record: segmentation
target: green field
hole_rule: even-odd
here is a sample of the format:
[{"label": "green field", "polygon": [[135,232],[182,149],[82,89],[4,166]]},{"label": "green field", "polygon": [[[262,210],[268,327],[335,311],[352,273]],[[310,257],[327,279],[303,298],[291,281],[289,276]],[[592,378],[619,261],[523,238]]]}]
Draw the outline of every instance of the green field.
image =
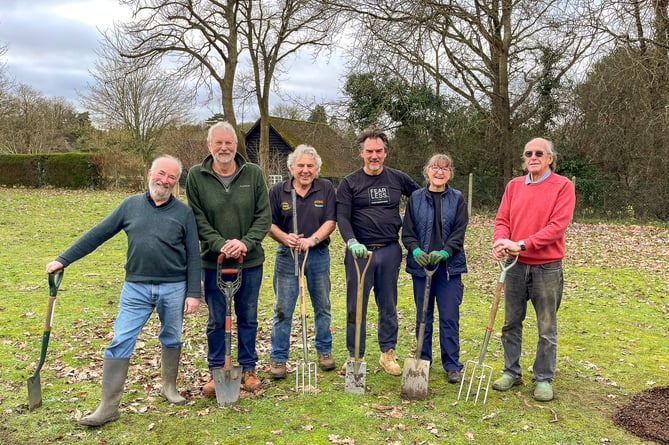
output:
[{"label": "green field", "polygon": [[[558,315],[560,332],[554,401],[540,404],[532,399],[531,372],[524,374],[524,384],[505,394],[490,390],[487,404],[457,401],[458,385],[449,385],[438,361],[432,365],[427,401],[407,402],[399,398],[400,378],[384,374],[378,365],[375,330],[375,305],[370,303],[367,355],[367,391],[362,397],[344,392],[344,376],[335,372],[320,374],[319,394],[305,395],[294,393],[294,372],[284,381],[269,380],[269,341],[273,299],[271,284],[274,244],[268,237],[265,242],[267,256],[260,300],[258,351],[263,390],[257,394],[244,393],[234,408],[219,408],[213,399],[201,398],[201,386],[207,381],[205,325],[206,307],[185,319],[184,354],[178,386],[189,402],[184,406],[171,406],[160,398],[160,347],[156,338],[158,322],[154,314],[143,332],[133,356],[119,420],[97,429],[81,428],[76,422],[99,402],[102,352],[110,340],[123,275],[126,236],[121,233],[92,254],[67,268],[58,294],[47,360],[41,372],[43,406],[29,412],[26,380],[34,372],[39,356],[48,291],[44,266],[127,196],[120,192],[1,189],[0,194],[1,283],[0,318],[2,337],[0,344],[0,443],[6,444],[386,444],[639,444],[645,442],[618,428],[610,417],[631,395],[652,387],[669,385],[669,227],[573,222],[568,233],[564,299]],[[461,314],[461,359],[477,361],[499,270],[490,255],[492,216],[473,216],[465,239],[469,268]],[[342,240],[335,232],[332,254],[334,356],[339,365],[345,358],[345,297]],[[402,268],[399,286],[400,331],[398,353],[402,360],[413,352],[414,310],[410,278]],[[531,366],[537,337],[532,314],[526,321],[523,368]],[[485,360],[498,374],[503,364],[500,341],[493,335]],[[296,316],[290,370],[301,357],[299,321]],[[503,319],[501,310],[495,326],[497,334]]]}]

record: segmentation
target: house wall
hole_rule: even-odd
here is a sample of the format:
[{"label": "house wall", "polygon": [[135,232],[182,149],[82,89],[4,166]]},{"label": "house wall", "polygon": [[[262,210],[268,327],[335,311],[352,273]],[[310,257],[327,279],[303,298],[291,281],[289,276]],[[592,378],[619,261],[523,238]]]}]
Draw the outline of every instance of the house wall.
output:
[{"label": "house wall", "polygon": [[[288,171],[286,163],[288,155],[292,152],[292,149],[274,129],[270,126],[269,143],[269,149],[270,155],[269,170],[268,174],[278,174],[287,177]],[[258,163],[258,151],[260,135],[259,127],[246,136],[246,146],[248,157],[250,162]]]}]

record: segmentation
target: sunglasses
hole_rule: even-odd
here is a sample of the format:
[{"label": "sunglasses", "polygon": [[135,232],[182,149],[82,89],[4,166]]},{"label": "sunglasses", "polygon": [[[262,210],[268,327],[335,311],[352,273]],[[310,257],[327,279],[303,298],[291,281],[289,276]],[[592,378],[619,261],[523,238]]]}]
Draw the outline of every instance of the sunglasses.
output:
[{"label": "sunglasses", "polygon": [[531,158],[534,155],[539,158],[540,158],[544,155],[544,151],[529,151],[529,150],[524,152],[524,156],[527,158]]}]

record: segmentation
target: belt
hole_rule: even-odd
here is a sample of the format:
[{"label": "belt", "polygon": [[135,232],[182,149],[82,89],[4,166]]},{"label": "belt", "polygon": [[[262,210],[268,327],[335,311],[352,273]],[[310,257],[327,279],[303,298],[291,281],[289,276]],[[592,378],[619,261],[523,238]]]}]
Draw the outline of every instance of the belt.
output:
[{"label": "belt", "polygon": [[388,244],[382,243],[370,243],[365,246],[370,247],[383,247],[387,245]]}]

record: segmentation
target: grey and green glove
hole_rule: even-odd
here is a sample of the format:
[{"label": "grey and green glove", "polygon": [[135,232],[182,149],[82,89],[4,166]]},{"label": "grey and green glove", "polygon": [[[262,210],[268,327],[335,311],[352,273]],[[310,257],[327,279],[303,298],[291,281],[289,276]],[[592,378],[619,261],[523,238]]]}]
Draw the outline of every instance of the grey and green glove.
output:
[{"label": "grey and green glove", "polygon": [[367,249],[365,245],[360,243],[357,240],[353,239],[348,241],[347,246],[351,252],[353,256],[359,259],[365,257],[368,253]]},{"label": "grey and green glove", "polygon": [[428,255],[428,264],[432,265],[436,265],[443,261],[447,260],[449,258],[449,254],[445,250],[441,250],[439,251],[431,251]]},{"label": "grey and green glove", "polygon": [[418,247],[414,249],[412,253],[415,260],[421,267],[426,267],[429,263],[429,255]]}]

